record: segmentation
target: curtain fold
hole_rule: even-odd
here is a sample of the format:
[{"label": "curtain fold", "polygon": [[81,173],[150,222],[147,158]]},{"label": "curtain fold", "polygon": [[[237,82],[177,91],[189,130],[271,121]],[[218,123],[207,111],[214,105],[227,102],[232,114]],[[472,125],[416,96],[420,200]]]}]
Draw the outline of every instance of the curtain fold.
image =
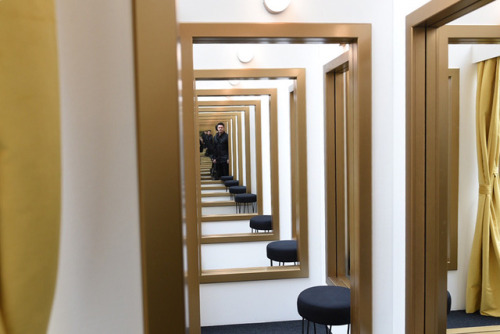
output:
[{"label": "curtain fold", "polygon": [[54,0],[26,0],[22,1],[0,1],[0,334],[39,334],[46,333],[49,321],[56,281],[59,240],[60,210],[60,135],[58,70]]},{"label": "curtain fold", "polygon": [[500,58],[495,58],[478,63],[476,106],[476,132],[479,185],[479,195],[476,225],[472,248],[467,280],[466,301],[466,313],[472,313],[478,311],[483,315],[500,316],[500,194],[498,175],[500,140],[500,108],[499,104],[500,86]]}]

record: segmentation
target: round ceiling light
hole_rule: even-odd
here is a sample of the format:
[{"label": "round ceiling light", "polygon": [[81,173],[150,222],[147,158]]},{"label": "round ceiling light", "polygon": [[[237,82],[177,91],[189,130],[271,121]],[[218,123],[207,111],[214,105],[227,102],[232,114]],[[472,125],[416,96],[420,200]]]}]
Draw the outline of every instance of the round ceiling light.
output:
[{"label": "round ceiling light", "polygon": [[273,14],[277,14],[283,12],[290,4],[291,0],[264,0],[264,5],[267,11]]},{"label": "round ceiling light", "polygon": [[249,62],[254,58],[254,54],[250,47],[248,46],[240,46],[237,52],[237,56],[240,62],[244,63],[248,63]]}]

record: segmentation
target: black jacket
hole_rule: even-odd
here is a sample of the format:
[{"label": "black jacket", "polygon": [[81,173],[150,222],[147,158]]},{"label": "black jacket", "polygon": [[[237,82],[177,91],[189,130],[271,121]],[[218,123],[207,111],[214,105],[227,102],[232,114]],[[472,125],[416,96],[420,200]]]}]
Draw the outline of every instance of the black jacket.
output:
[{"label": "black jacket", "polygon": [[223,135],[216,134],[213,138],[213,153],[212,158],[217,160],[217,163],[222,163],[227,161],[229,156],[228,153],[228,136],[225,132],[221,134]]}]

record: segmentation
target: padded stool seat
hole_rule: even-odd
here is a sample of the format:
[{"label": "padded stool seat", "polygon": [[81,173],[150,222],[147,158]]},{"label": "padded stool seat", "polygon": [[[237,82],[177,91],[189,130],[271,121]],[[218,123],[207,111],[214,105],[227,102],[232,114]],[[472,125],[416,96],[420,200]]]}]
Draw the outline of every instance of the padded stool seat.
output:
[{"label": "padded stool seat", "polygon": [[220,179],[222,181],[224,181],[233,180],[233,176],[221,176]]},{"label": "padded stool seat", "polygon": [[257,215],[259,216],[252,217],[250,220],[249,224],[252,231],[256,231],[261,230],[268,231],[272,230],[272,216],[270,215]]},{"label": "padded stool seat", "polygon": [[241,194],[246,193],[246,186],[232,186],[228,188],[229,192],[231,195],[232,198],[235,194]]},{"label": "padded stool seat", "polygon": [[246,186],[232,186],[227,189],[229,189],[229,193],[234,194],[239,194],[246,193]]},{"label": "padded stool seat", "polygon": [[273,260],[284,264],[286,262],[298,262],[297,249],[297,240],[280,240],[278,241],[274,241],[269,243],[266,248],[267,257],[271,260],[271,266],[273,266]]},{"label": "padded stool seat", "polygon": [[224,184],[226,188],[226,192],[229,188],[230,187],[235,186],[239,186],[239,181],[237,180],[226,180],[228,181],[224,181]]},{"label": "padded stool seat", "polygon": [[[251,203],[252,211],[253,212],[255,212],[255,205],[257,200],[257,196],[258,195],[254,194],[242,193],[244,194],[235,194],[234,197],[235,202],[236,206],[236,211],[237,213],[241,213],[243,207],[243,211],[244,213],[246,207],[248,207],[248,211],[249,213],[249,208]],[[225,182],[229,182],[231,181],[227,181]]]},{"label": "padded stool seat", "polygon": [[350,291],[348,288],[336,286],[316,286],[304,290],[298,295],[297,304],[298,312],[302,317],[304,323],[304,319],[308,321],[308,328],[309,326],[309,322],[320,324],[327,326],[327,331],[329,333],[328,326],[337,325],[348,325],[348,330],[349,332],[350,316]]}]

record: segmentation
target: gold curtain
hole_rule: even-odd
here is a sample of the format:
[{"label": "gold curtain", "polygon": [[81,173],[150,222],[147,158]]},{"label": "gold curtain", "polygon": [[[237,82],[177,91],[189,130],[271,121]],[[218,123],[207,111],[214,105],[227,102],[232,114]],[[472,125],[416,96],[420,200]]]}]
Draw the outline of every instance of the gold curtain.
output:
[{"label": "gold curtain", "polygon": [[54,294],[57,268],[60,216],[60,136],[58,71],[54,0],[34,0],[12,1],[0,1],[0,334],[46,334]]},{"label": "gold curtain", "polygon": [[486,60],[478,64],[476,107],[476,130],[478,165],[479,181],[479,195],[476,225],[469,266],[466,296],[466,313],[472,313],[478,310],[484,315],[495,316],[500,316],[500,192],[498,174],[500,139],[500,108],[499,103],[500,91],[500,58]]}]

